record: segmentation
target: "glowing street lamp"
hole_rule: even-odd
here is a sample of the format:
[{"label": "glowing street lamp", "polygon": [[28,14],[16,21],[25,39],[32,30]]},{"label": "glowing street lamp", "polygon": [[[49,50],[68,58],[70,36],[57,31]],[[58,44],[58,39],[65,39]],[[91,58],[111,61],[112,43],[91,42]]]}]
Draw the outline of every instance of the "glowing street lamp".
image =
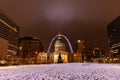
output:
[{"label": "glowing street lamp", "polygon": [[22,50],[22,46],[20,46],[19,49]]},{"label": "glowing street lamp", "polygon": [[81,43],[81,40],[78,40],[78,43]]},{"label": "glowing street lamp", "polygon": [[37,63],[37,58],[38,52],[36,50],[35,55],[35,59],[34,63]]}]

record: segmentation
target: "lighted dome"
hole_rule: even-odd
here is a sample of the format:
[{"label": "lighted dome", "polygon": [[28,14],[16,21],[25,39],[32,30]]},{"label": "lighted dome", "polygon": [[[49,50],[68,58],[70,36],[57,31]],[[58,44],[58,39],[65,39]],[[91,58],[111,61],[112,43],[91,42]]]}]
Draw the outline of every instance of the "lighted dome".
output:
[{"label": "lighted dome", "polygon": [[66,48],[63,38],[60,36],[59,35],[55,42],[55,46],[54,44],[55,48],[55,51],[65,51],[66,49]]},{"label": "lighted dome", "polygon": [[60,35],[55,42],[55,44],[64,43],[63,39]]}]

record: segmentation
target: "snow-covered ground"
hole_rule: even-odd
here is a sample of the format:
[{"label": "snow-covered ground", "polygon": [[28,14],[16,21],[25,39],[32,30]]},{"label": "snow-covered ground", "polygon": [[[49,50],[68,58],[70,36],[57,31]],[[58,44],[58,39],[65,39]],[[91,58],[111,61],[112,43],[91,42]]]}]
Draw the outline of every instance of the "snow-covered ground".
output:
[{"label": "snow-covered ground", "polygon": [[85,63],[67,63],[65,64],[57,64],[41,65],[30,65],[16,66],[12,66],[0,67],[0,80],[120,80],[120,65],[108,64],[101,64]]}]

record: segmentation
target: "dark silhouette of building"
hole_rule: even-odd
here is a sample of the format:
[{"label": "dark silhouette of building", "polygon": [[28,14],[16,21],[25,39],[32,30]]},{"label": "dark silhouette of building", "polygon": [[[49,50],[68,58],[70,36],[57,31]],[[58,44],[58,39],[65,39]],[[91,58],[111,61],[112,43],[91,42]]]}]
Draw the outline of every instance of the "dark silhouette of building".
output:
[{"label": "dark silhouette of building", "polygon": [[75,52],[79,52],[83,53],[85,48],[85,45],[84,40],[78,40],[74,42],[74,47],[73,45],[74,51]]},{"label": "dark silhouette of building", "polygon": [[12,59],[16,57],[17,52],[18,48],[18,41],[19,31],[19,27],[9,18],[0,11],[0,60],[5,60],[3,59],[7,60],[5,59],[11,59],[12,57]]},{"label": "dark silhouette of building", "polygon": [[82,61],[84,61],[84,57],[86,56],[85,53],[85,44],[84,40],[79,40],[75,41],[73,46],[74,52],[75,53],[81,53],[82,55]]},{"label": "dark silhouette of building", "polygon": [[120,16],[118,17],[114,20],[107,26],[108,34],[108,40],[110,47],[110,52],[112,57],[119,57],[120,55]]},{"label": "dark silhouette of building", "polygon": [[105,53],[105,51],[97,47],[96,47],[92,49],[93,58],[101,58],[105,56],[106,56]]},{"label": "dark silhouette of building", "polygon": [[22,37],[24,38],[19,38],[19,50],[18,57],[21,58],[25,58],[23,59],[30,58],[35,58],[36,57],[38,53],[43,52],[43,46],[41,42],[38,38],[30,37]]}]

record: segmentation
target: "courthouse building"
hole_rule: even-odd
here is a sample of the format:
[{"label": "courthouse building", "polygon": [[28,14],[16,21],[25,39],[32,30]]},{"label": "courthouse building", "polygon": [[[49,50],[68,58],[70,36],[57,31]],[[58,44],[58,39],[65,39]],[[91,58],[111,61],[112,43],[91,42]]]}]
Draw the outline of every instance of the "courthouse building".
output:
[{"label": "courthouse building", "polygon": [[[37,63],[56,63],[54,64],[58,63],[62,63],[77,62],[82,62],[82,54],[83,53],[79,52],[74,53],[70,42],[66,36],[62,34],[59,34],[55,36],[52,40],[48,48],[48,50],[49,51],[45,52],[38,53],[37,59]],[[52,51],[51,52],[51,47],[54,47],[54,50]],[[69,47],[69,51],[68,49]]]}]

